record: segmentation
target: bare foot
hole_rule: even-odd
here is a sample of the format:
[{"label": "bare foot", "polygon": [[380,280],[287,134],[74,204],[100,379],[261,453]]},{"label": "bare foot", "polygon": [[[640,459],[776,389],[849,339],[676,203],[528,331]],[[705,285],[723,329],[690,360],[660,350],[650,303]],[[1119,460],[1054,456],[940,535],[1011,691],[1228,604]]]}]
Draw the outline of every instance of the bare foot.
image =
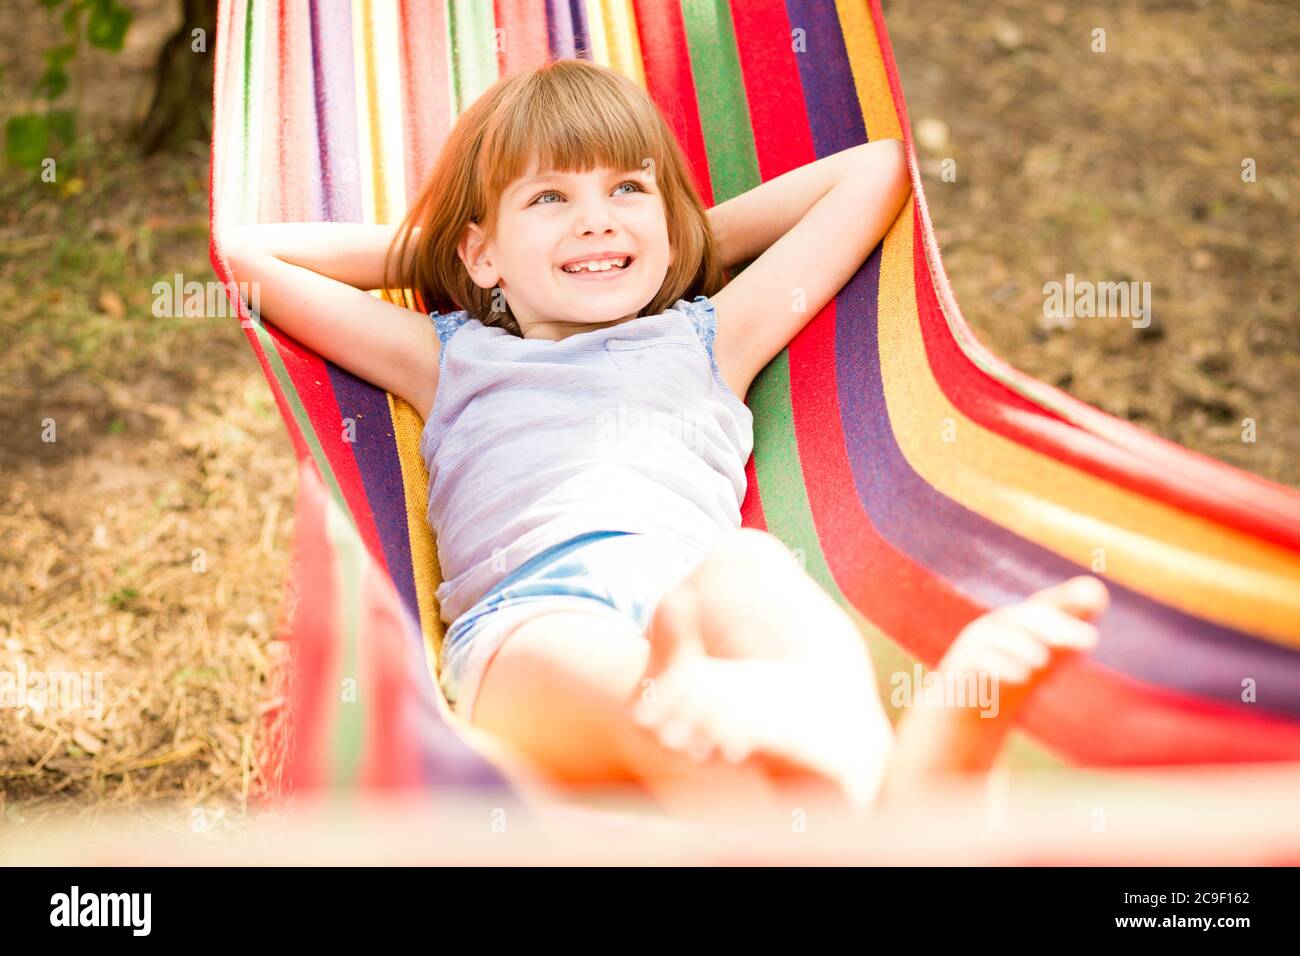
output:
[{"label": "bare foot", "polygon": [[803,777],[823,785],[826,796],[837,796],[857,808],[870,807],[883,776],[892,730],[880,704],[867,654],[850,659],[718,658],[680,648],[656,674],[648,671],[632,717],[665,747],[681,753],[700,764],[718,763],[757,769],[774,778]]},{"label": "bare foot", "polygon": [[[937,667],[931,688],[947,687],[947,692],[928,696],[923,689],[914,689],[913,705],[899,723],[896,745],[890,763],[886,792],[898,796],[931,780],[935,774],[988,772],[1031,692],[1068,657],[1094,648],[1100,636],[1093,622],[1109,605],[1108,591],[1099,579],[1083,574],[1037,592],[1023,602],[994,610],[969,623],[959,634]],[[963,699],[947,699],[954,687],[967,691]]]}]

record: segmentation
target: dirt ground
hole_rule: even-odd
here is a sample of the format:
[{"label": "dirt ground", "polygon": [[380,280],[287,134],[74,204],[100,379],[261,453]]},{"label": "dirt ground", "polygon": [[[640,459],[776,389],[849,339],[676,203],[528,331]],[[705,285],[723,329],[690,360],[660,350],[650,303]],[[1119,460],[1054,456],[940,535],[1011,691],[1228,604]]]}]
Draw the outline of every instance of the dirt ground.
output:
[{"label": "dirt ground", "polygon": [[[83,814],[180,798],[196,809],[196,827],[238,818],[260,787],[255,747],[263,714],[277,705],[266,682],[279,648],[273,637],[292,536],[294,458],[267,386],[238,326],[230,319],[159,319],[150,312],[153,283],[176,275],[207,282],[207,149],[142,162],[129,153],[129,121],[144,107],[151,57],[170,26],[174,2],[142,0],[123,55],[91,54],[78,64],[81,117],[89,137],[77,170],[37,186],[5,169],[0,184],[0,392],[13,427],[0,432],[0,668],[103,670],[105,711],[100,719],[33,709],[0,709],[0,820],[13,824],[71,807]],[[931,0],[888,0],[886,13],[909,105],[943,258],[966,317],[982,341],[1019,368],[1192,449],[1290,485],[1300,485],[1300,304],[1292,228],[1300,192],[1294,143],[1300,131],[1300,14],[1285,2],[1145,2],[1112,6],[1029,2],[960,5]],[[1068,330],[1043,321],[1043,285],[1070,274],[1081,280],[1151,282],[1154,321],[1143,331],[1124,320],[1079,318]],[[0,22],[0,91],[9,107],[22,108],[52,33],[34,2],[26,20]],[[1255,444],[1240,439],[1246,417],[1258,423]],[[1090,50],[1095,28],[1106,30],[1106,53]],[[1241,181],[1245,158],[1255,159],[1257,182]],[[939,175],[948,157],[956,162],[955,182]],[[50,419],[58,440],[40,440]]]},{"label": "dirt ground", "polygon": [[[886,15],[922,163],[925,190],[945,266],[966,319],[984,344],[1011,364],[1121,418],[1126,418],[1189,448],[1288,485],[1300,484],[1300,288],[1296,287],[1295,219],[1300,203],[1300,167],[1293,145],[1300,136],[1300,10],[1291,2],[1198,2],[941,4],[930,0],[891,0]],[[1147,329],[1122,318],[1076,318],[1070,329],[1044,319],[1045,283],[1066,283],[1068,273],[1077,281],[1150,283],[1152,310]],[[943,181],[940,164],[955,159],[956,181]],[[1244,419],[1255,421],[1256,442],[1242,442]],[[1255,160],[1256,181],[1242,182],[1244,159]],[[1096,29],[1104,30],[1105,52],[1092,51]]]}]

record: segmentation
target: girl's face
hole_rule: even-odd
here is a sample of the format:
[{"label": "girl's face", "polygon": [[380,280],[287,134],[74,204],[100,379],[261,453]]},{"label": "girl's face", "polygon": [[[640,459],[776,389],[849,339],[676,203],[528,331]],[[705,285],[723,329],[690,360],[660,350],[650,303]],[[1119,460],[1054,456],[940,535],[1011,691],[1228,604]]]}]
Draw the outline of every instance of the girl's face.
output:
[{"label": "girl's face", "polygon": [[[652,173],[653,164],[648,161],[643,169],[623,170],[600,168],[581,173],[531,170],[508,186],[501,197],[495,238],[484,246],[480,224],[469,223],[459,253],[475,283],[485,289],[499,287],[526,338],[558,339],[597,327],[606,327],[636,316],[661,289],[671,258],[665,210]],[[569,272],[563,267],[585,262],[600,268],[610,259],[619,260],[606,271]]]}]

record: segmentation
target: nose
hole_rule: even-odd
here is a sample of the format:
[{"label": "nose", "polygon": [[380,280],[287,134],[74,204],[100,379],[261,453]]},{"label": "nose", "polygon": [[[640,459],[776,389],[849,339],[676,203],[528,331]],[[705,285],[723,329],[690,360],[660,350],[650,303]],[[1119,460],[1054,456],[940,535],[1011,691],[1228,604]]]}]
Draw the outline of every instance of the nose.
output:
[{"label": "nose", "polygon": [[597,196],[584,201],[579,205],[575,217],[575,231],[579,236],[609,234],[616,231],[616,222],[612,211],[603,197]]}]

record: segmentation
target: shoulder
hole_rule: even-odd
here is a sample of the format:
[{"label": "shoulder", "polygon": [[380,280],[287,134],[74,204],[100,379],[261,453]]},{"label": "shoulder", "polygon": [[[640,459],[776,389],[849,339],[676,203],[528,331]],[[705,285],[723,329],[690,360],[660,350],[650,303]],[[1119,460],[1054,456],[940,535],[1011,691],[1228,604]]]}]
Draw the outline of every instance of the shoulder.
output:
[{"label": "shoulder", "polygon": [[684,314],[711,354],[712,354],[717,328],[716,312],[713,302],[706,295],[699,295],[690,300],[679,298],[672,308]]},{"label": "shoulder", "polygon": [[471,319],[469,313],[464,309],[445,313],[434,311],[429,313],[429,318],[434,323],[441,344],[445,346],[446,342],[454,332]]},{"label": "shoulder", "polygon": [[718,353],[718,313],[714,302],[709,296],[699,295],[690,300],[680,299],[672,307],[686,316],[706,349],[714,380],[727,391],[742,405],[750,383],[750,379],[743,379],[732,370],[732,363]]}]

